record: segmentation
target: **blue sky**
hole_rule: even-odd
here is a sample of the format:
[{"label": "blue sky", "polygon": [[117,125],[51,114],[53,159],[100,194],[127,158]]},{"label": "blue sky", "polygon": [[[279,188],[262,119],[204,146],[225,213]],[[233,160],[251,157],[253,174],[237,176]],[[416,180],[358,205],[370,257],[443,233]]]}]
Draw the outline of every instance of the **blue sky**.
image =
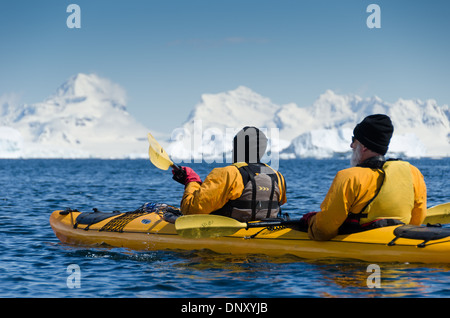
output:
[{"label": "blue sky", "polygon": [[[308,106],[328,88],[342,94],[357,94],[363,97],[377,96],[391,102],[401,98],[436,99],[439,104],[450,104],[450,1],[314,0],[309,1],[297,0],[108,0],[44,0],[40,1],[2,0],[0,4],[0,94],[19,94],[21,103],[41,102],[69,77],[78,73],[95,73],[121,85],[127,91],[129,112],[151,129],[170,132],[184,121],[203,93],[219,93],[244,85],[279,104],[293,102],[301,106]],[[68,29],[66,7],[73,2],[81,7],[81,29]],[[368,29],[366,7],[373,2],[381,7],[381,29]]]}]

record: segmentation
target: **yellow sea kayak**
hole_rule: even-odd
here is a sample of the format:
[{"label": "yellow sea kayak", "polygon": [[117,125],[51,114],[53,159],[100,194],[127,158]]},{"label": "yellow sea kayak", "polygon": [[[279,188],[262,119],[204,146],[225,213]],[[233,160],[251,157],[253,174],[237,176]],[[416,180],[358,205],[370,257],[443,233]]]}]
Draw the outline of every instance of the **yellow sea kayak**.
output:
[{"label": "yellow sea kayak", "polygon": [[82,213],[75,210],[57,210],[50,215],[50,224],[59,240],[64,243],[80,245],[107,245],[115,247],[123,247],[135,250],[196,250],[207,249],[218,253],[239,254],[263,254],[272,256],[291,255],[307,259],[327,259],[332,258],[360,260],[370,262],[450,263],[450,229],[403,226],[391,226],[345,235],[339,235],[330,241],[323,242],[310,240],[306,233],[289,227],[258,227],[238,230],[236,233],[222,237],[206,238],[187,238],[179,235],[175,228],[173,215],[167,214],[163,211],[148,212],[141,210],[123,213],[86,212]]}]

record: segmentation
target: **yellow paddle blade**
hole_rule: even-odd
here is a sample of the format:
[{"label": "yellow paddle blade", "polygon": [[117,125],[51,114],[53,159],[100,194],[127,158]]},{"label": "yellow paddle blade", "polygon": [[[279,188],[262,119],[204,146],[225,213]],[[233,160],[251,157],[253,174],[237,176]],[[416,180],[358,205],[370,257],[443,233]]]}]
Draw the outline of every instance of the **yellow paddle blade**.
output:
[{"label": "yellow paddle blade", "polygon": [[430,223],[431,224],[441,223],[442,224],[446,224],[450,223],[450,202],[442,204],[441,204],[427,209],[427,215],[423,223],[424,224]]},{"label": "yellow paddle blade", "polygon": [[149,147],[149,157],[151,162],[158,168],[162,170],[166,170],[170,167],[173,166],[173,163],[168,155],[162,147],[150,133],[148,133]]},{"label": "yellow paddle blade", "polygon": [[175,223],[175,227],[178,234],[181,236],[189,238],[207,238],[231,235],[239,230],[247,227],[247,223],[242,223],[234,219],[217,215],[204,215],[199,214],[195,215],[190,215],[178,217]]}]

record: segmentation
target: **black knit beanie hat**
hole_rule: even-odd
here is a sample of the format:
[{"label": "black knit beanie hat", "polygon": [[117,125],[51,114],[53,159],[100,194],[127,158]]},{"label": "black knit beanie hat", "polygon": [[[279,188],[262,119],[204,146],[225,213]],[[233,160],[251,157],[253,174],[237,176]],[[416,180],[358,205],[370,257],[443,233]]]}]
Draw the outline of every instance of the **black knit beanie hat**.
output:
[{"label": "black knit beanie hat", "polygon": [[256,163],[260,162],[261,159],[265,153],[267,146],[267,137],[258,128],[246,126],[241,130],[236,135],[233,140],[233,163],[239,162]]},{"label": "black knit beanie hat", "polygon": [[366,147],[371,150],[382,155],[385,155],[388,149],[389,143],[391,138],[393,134],[394,128],[392,124],[391,120],[387,115],[381,114],[374,114],[366,117],[361,123],[357,124],[353,131],[354,137]]}]

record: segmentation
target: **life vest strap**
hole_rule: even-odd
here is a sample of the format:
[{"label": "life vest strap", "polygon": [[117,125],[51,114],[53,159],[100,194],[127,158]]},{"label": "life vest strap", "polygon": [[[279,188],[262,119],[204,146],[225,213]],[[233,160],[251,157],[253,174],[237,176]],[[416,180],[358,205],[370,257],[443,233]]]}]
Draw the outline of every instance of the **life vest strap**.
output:
[{"label": "life vest strap", "polygon": [[251,208],[252,212],[251,219],[252,221],[256,220],[256,188],[255,173],[251,171],[248,165],[243,167],[242,167],[248,174],[250,181],[252,185],[252,193]]}]

